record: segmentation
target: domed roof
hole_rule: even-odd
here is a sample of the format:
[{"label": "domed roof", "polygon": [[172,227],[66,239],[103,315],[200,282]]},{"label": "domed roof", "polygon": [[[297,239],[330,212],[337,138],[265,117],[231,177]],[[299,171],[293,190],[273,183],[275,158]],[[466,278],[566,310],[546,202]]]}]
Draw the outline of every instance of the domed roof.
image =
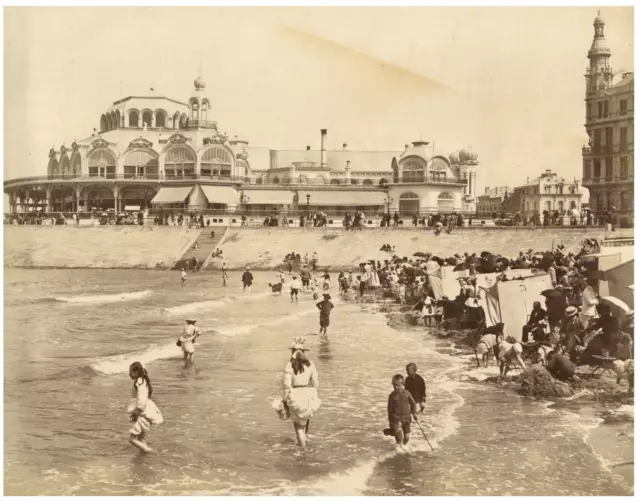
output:
[{"label": "domed roof", "polygon": [[198,90],[207,88],[206,87],[206,83],[203,78],[199,76],[199,77],[194,80],[194,87]]},{"label": "domed roof", "polygon": [[451,164],[455,165],[459,164],[460,161],[459,152],[457,151],[449,154],[449,159],[451,163]]},{"label": "domed roof", "polygon": [[459,159],[461,163],[468,162],[476,162],[478,158],[478,154],[473,152],[471,149],[462,149],[459,153]]},{"label": "domed roof", "polygon": [[605,25],[605,21],[604,20],[600,15],[600,11],[598,11],[598,15],[597,16],[594,20],[594,26],[603,25]]},{"label": "domed roof", "polygon": [[400,159],[405,158],[411,156],[417,156],[427,161],[430,157],[430,152],[427,150],[428,142],[420,141],[414,141],[410,147],[406,148],[404,152],[401,154]]}]

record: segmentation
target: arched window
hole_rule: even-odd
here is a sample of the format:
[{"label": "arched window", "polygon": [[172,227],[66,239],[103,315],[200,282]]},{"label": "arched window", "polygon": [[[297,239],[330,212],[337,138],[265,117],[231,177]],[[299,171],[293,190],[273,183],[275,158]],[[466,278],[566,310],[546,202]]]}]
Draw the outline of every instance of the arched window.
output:
[{"label": "arched window", "polygon": [[90,153],[88,158],[89,176],[97,176],[107,178],[115,178],[116,162],[116,157],[112,152],[104,148],[95,150]]},{"label": "arched window", "polygon": [[418,195],[412,192],[406,192],[401,194],[399,198],[399,212],[401,216],[409,216],[418,215],[420,211],[420,200]]},{"label": "arched window", "polygon": [[279,178],[276,176],[277,177],[273,177],[271,183],[274,184],[279,184],[280,182]]},{"label": "arched window", "polygon": [[180,125],[180,115],[177,111],[173,116],[173,127],[174,129],[178,129]]},{"label": "arched window", "polygon": [[327,180],[325,176],[321,174],[318,174],[314,179],[314,184],[322,185],[326,185],[327,184]]},{"label": "arched window", "polygon": [[417,158],[413,158],[405,161],[401,163],[402,178],[402,182],[407,183],[420,183],[424,182],[424,169],[425,165],[424,162]]},{"label": "arched window", "polygon": [[110,130],[116,129],[118,126],[116,114],[117,113],[113,112],[111,114],[111,125]]},{"label": "arched window", "polygon": [[191,119],[194,120],[198,120],[198,113],[199,107],[197,102],[193,102],[191,106]]},{"label": "arched window", "polygon": [[124,178],[145,178],[158,179],[158,159],[156,154],[146,150],[132,150],[126,154],[124,161]]},{"label": "arched window", "polygon": [[165,128],[166,126],[166,112],[160,110],[156,112],[155,119],[155,127],[160,127]]},{"label": "arched window", "polygon": [[61,158],[60,163],[60,173],[64,176],[66,176],[70,174],[70,160],[68,156],[64,154]]},{"label": "arched window", "polygon": [[164,165],[165,179],[191,179],[195,178],[195,173],[196,155],[191,149],[185,146],[174,146],[168,150],[165,157]]},{"label": "arched window", "polygon": [[146,125],[147,127],[151,127],[152,123],[152,112],[149,110],[145,110],[142,114],[142,122],[143,122],[142,126]]},{"label": "arched window", "polygon": [[59,165],[57,159],[54,157],[52,157],[49,163],[48,170],[50,176],[53,177],[58,177],[60,173],[59,172]]},{"label": "arched window", "polygon": [[108,131],[112,129],[112,114],[107,114],[106,117],[106,130]]},{"label": "arched window", "polygon": [[186,129],[187,125],[187,116],[184,114],[182,114],[180,118],[179,125],[180,129]]},{"label": "arched window", "polygon": [[121,115],[119,110],[118,109],[115,113],[115,119],[116,123],[115,127],[118,128],[120,128],[122,124],[121,123]]},{"label": "arched window", "polygon": [[378,185],[382,187],[384,187],[388,185],[390,183],[388,179],[384,178],[383,178],[379,180]]},{"label": "arched window", "polygon": [[216,176],[219,178],[230,178],[233,162],[231,155],[225,148],[219,145],[215,145],[207,148],[203,153],[201,159],[201,176]]},{"label": "arched window", "polygon": [[105,115],[102,115],[100,121],[100,130],[101,132],[105,132],[106,131],[108,126],[107,121],[107,119]]},{"label": "arched window", "polygon": [[351,179],[350,182],[351,185],[358,185],[359,181],[358,179]]},{"label": "arched window", "polygon": [[443,192],[438,195],[437,203],[439,211],[454,211],[454,197],[451,193],[447,192]]},{"label": "arched window", "polygon": [[79,152],[76,152],[72,154],[71,159],[71,173],[76,177],[81,175],[82,169],[82,161],[81,156]]},{"label": "arched window", "polygon": [[137,110],[133,110],[129,112],[129,127],[139,127],[139,113]]},{"label": "arched window", "polygon": [[255,183],[260,185],[261,183],[262,185],[263,181],[262,175],[261,175],[256,178]]},{"label": "arched window", "polygon": [[373,181],[369,179],[366,179],[361,183],[365,186],[373,186]]},{"label": "arched window", "polygon": [[342,182],[338,179],[332,179],[330,182],[331,185],[340,185],[341,183]]}]

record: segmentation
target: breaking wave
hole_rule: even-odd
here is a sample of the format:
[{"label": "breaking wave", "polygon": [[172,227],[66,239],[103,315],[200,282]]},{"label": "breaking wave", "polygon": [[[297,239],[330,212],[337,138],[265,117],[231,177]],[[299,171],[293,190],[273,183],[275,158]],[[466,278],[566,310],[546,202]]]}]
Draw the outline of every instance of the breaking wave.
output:
[{"label": "breaking wave", "polygon": [[52,297],[53,301],[68,303],[108,303],[128,301],[141,299],[151,294],[151,290],[144,290],[144,291],[125,293],[121,293],[106,295],[87,295]]}]

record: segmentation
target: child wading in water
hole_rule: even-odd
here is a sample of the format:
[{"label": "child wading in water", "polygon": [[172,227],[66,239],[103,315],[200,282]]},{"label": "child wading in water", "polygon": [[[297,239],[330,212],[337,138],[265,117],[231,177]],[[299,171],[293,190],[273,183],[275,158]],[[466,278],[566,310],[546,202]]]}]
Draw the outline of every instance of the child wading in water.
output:
[{"label": "child wading in water", "polygon": [[325,336],[327,333],[327,329],[330,323],[330,315],[332,310],[335,306],[330,302],[331,298],[330,294],[326,293],[323,296],[323,300],[316,305],[320,312],[320,335],[324,334]]},{"label": "child wading in water", "polygon": [[131,378],[134,382],[132,392],[132,399],[127,410],[129,414],[130,421],[135,422],[133,426],[130,430],[129,442],[144,452],[151,452],[153,451],[146,443],[145,439],[151,425],[160,425],[163,421],[163,417],[160,411],[151,399],[153,389],[146,370],[140,362],[135,362],[130,365],[129,373]]},{"label": "child wading in water", "polygon": [[200,328],[195,326],[197,320],[190,319],[185,321],[187,323],[178,341],[183,351],[185,364],[186,363],[192,364],[194,359],[195,349],[194,344],[198,337],[202,335],[202,332]]},{"label": "child wading in water", "polygon": [[392,383],[394,390],[389,396],[388,401],[388,418],[390,427],[395,437],[398,451],[404,451],[403,449],[409,442],[409,437],[411,430],[411,424],[412,418],[416,413],[416,402],[404,386],[405,379],[401,374],[395,374],[392,379]]}]

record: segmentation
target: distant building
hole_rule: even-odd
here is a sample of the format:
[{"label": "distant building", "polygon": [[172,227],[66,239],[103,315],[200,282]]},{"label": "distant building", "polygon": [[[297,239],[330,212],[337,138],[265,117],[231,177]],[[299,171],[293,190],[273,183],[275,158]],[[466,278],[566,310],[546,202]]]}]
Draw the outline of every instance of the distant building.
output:
[{"label": "distant building", "polygon": [[538,214],[542,222],[544,211],[551,213],[558,211],[559,215],[566,216],[568,212],[574,209],[581,210],[581,201],[583,194],[578,181],[569,182],[548,169],[540,176],[515,190],[513,200],[519,202],[519,209],[512,204],[512,212],[519,210],[522,215],[528,218]]},{"label": "distant building", "polygon": [[505,206],[512,190],[507,186],[493,188],[487,187],[485,189],[485,193],[477,197],[476,206],[476,211],[479,216],[489,216],[494,213],[510,212],[510,207]]},{"label": "distant building", "polygon": [[594,37],[588,56],[590,63],[586,71],[586,130],[589,136],[589,146],[583,147],[583,185],[590,190],[590,207],[598,216],[608,209],[615,207],[621,224],[633,226],[634,191],[634,74],[630,72],[620,73],[621,79],[614,72],[609,63],[611,52],[607,45],[604,34],[605,23],[599,12],[594,22]]},{"label": "distant building", "polygon": [[101,117],[99,131],[49,152],[45,176],[4,180],[4,192],[9,194],[10,212],[74,212],[145,210],[149,209],[184,212],[260,214],[278,212],[291,215],[309,211],[322,211],[334,216],[360,210],[371,216],[387,211],[405,216],[474,211],[478,155],[467,148],[446,156],[436,154],[428,142],[418,141],[395,151],[351,151],[345,142],[340,150],[328,149],[326,128],[321,130],[320,149],[282,150],[250,146],[247,140],[221,132],[212,117],[213,101],[205,94],[206,82],[200,77],[194,81],[194,89],[186,101],[155,95],[131,96],[115,101]]}]

